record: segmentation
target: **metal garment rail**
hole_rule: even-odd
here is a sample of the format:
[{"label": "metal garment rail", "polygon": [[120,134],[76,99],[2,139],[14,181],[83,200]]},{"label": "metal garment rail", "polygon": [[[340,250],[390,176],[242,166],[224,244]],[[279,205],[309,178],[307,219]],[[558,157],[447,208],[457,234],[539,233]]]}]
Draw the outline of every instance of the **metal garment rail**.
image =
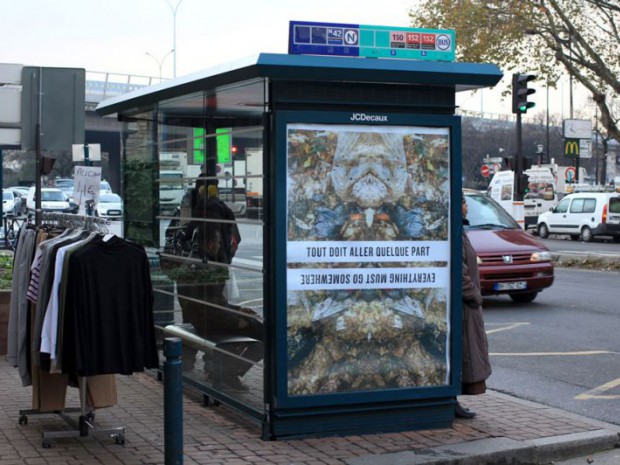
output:
[{"label": "metal garment rail", "polygon": [[53,212],[41,212],[41,221],[45,224],[53,224],[62,227],[85,228],[83,229],[105,232],[109,232],[107,227],[110,223],[109,220],[105,218],[67,213]]},{"label": "metal garment rail", "polygon": [[[95,427],[93,423],[95,418],[94,410],[88,406],[87,397],[88,384],[86,376],[79,376],[79,388],[80,408],[68,408],[61,410],[49,412],[32,409],[20,410],[19,424],[28,424],[28,415],[35,415],[54,414],[59,416],[73,428],[69,430],[53,431],[42,431],[42,448],[51,448],[51,439],[83,437],[91,435],[103,435],[113,438],[117,444],[125,444],[125,427],[99,428]],[[44,224],[53,224],[63,227],[70,227],[98,231],[106,234],[108,221],[105,219],[94,217],[63,213],[52,213],[44,212],[41,218]],[[80,412],[78,424],[66,414]]]}]

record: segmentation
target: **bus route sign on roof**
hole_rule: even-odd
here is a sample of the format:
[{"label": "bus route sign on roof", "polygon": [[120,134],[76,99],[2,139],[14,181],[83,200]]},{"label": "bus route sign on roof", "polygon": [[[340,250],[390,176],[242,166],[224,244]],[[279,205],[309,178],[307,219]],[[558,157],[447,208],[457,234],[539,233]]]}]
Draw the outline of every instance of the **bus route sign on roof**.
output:
[{"label": "bus route sign on roof", "polygon": [[375,58],[391,58],[442,61],[455,61],[455,35],[453,30],[440,30],[336,23],[322,23],[291,21],[289,29],[289,54],[330,55]]}]

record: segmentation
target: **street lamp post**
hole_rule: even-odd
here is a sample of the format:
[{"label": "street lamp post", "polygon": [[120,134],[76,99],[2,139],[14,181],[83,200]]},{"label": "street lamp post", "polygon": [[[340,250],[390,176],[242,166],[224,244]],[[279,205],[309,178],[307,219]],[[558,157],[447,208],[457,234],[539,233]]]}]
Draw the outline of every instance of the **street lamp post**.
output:
[{"label": "street lamp post", "polygon": [[163,56],[161,60],[156,57],[152,54],[148,52],[145,52],[146,55],[154,59],[156,62],[158,66],[159,70],[159,81],[161,84],[162,80],[162,68],[166,58],[175,51],[172,48],[167,54]]},{"label": "street lamp post", "polygon": [[183,0],[178,0],[178,1],[175,7],[170,1],[171,0],[166,0],[171,9],[173,16],[173,47],[172,51],[174,52],[173,61],[173,77],[176,78],[176,48],[177,50],[176,41],[176,15],[179,7]]}]

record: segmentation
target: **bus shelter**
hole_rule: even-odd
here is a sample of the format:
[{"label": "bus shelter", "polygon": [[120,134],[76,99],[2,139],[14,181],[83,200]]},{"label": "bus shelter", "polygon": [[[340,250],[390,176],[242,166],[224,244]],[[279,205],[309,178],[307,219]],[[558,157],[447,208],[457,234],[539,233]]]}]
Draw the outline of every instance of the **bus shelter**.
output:
[{"label": "bus shelter", "polygon": [[124,200],[124,235],[147,247],[152,256],[156,330],[163,336],[174,335],[183,338],[184,382],[203,392],[208,403],[225,403],[260,423],[264,439],[314,435],[368,433],[449,426],[453,420],[456,395],[460,393],[461,333],[461,119],[455,115],[455,93],[495,85],[502,75],[496,65],[270,54],[261,54],[254,58],[183,77],[102,102],[97,109],[100,115],[117,114],[123,125],[122,193]]}]

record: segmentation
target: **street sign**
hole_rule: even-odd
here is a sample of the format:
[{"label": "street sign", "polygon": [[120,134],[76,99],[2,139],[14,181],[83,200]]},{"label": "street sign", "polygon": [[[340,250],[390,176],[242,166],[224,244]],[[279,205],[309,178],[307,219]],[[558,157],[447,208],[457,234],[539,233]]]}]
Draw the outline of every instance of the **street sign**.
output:
[{"label": "street sign", "polygon": [[564,176],[565,178],[565,182],[572,183],[575,181],[576,177],[576,168],[572,166],[566,168]]},{"label": "street sign", "polygon": [[[72,159],[74,162],[91,161],[101,161],[101,149],[100,144],[72,144]],[[88,147],[88,161],[85,156],[86,152],[85,147]]]},{"label": "street sign", "polygon": [[484,177],[488,177],[490,173],[490,170],[488,165],[482,165],[481,169],[480,170],[482,176]]},{"label": "street sign", "polygon": [[333,55],[355,57],[411,59],[422,60],[455,61],[455,35],[453,30],[443,30],[336,23],[329,23],[294,21],[290,21],[289,28],[289,54]]},{"label": "street sign", "polygon": [[570,139],[590,139],[592,134],[592,124],[590,120],[567,119],[563,121],[563,134],[565,138]]},{"label": "street sign", "polygon": [[580,139],[580,143],[579,156],[581,158],[591,158],[591,140],[589,139]]}]

